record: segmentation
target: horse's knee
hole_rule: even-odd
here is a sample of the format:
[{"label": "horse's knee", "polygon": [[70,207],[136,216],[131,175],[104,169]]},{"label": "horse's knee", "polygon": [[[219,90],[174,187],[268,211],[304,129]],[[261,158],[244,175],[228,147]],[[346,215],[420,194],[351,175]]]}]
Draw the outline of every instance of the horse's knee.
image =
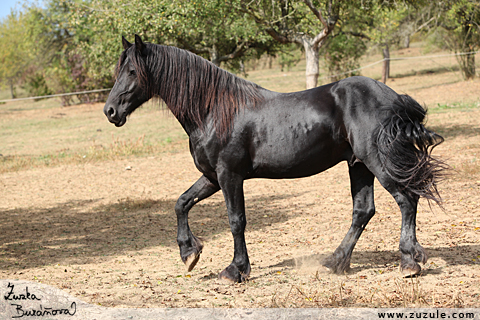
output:
[{"label": "horse's knee", "polygon": [[177,201],[174,208],[175,212],[177,216],[183,216],[185,213],[185,209],[187,205],[188,201],[187,197],[181,196]]},{"label": "horse's knee", "polygon": [[392,194],[400,209],[403,214],[404,212],[411,213],[416,213],[416,210],[419,199],[419,196],[415,195],[409,195],[399,192],[393,192]]}]

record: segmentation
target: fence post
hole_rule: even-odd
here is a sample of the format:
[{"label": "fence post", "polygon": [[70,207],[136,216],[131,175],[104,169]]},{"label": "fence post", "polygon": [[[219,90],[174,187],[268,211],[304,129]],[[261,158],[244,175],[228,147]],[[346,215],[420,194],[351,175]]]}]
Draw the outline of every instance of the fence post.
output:
[{"label": "fence post", "polygon": [[390,61],[389,48],[387,43],[385,43],[385,48],[383,49],[383,53],[384,61],[383,59],[382,78],[382,82],[385,83],[389,77],[390,69]]}]

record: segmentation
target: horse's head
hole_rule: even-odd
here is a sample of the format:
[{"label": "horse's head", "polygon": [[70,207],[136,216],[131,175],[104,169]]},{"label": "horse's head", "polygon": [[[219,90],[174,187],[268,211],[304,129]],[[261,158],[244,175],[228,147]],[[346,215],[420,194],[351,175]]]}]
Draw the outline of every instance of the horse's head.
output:
[{"label": "horse's head", "polygon": [[135,35],[135,44],[131,44],[122,36],[122,42],[124,49],[116,68],[116,81],[109,95],[104,108],[104,112],[110,122],[114,124],[118,127],[122,126],[126,123],[127,117],[131,113],[150,98],[147,93],[143,85],[141,85],[140,73],[145,74],[142,70],[138,70],[143,56],[146,50],[146,46],[138,35]]}]

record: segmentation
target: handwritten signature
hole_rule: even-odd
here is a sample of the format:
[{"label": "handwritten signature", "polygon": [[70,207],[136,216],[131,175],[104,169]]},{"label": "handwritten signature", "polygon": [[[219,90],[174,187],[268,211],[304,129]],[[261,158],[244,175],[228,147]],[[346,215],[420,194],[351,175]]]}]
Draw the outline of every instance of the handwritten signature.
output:
[{"label": "handwritten signature", "polygon": [[28,287],[26,287],[24,292],[18,293],[14,293],[14,284],[8,283],[9,292],[4,295],[4,300],[15,302],[10,304],[15,308],[16,314],[11,317],[14,318],[20,318],[28,316],[42,317],[46,316],[67,315],[73,316],[76,312],[76,302],[72,302],[69,308],[61,308],[45,307],[40,304],[38,308],[33,308],[26,310],[24,308],[20,303],[23,301],[41,301],[41,299],[34,294],[28,291]]}]

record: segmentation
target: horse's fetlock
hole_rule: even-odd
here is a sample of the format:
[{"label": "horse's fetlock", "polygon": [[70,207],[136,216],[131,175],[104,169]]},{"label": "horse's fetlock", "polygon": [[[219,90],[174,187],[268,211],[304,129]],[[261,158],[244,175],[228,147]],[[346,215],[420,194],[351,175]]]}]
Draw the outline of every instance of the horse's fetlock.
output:
[{"label": "horse's fetlock", "polygon": [[177,243],[180,248],[189,247],[193,247],[192,242],[189,238],[177,238]]}]

